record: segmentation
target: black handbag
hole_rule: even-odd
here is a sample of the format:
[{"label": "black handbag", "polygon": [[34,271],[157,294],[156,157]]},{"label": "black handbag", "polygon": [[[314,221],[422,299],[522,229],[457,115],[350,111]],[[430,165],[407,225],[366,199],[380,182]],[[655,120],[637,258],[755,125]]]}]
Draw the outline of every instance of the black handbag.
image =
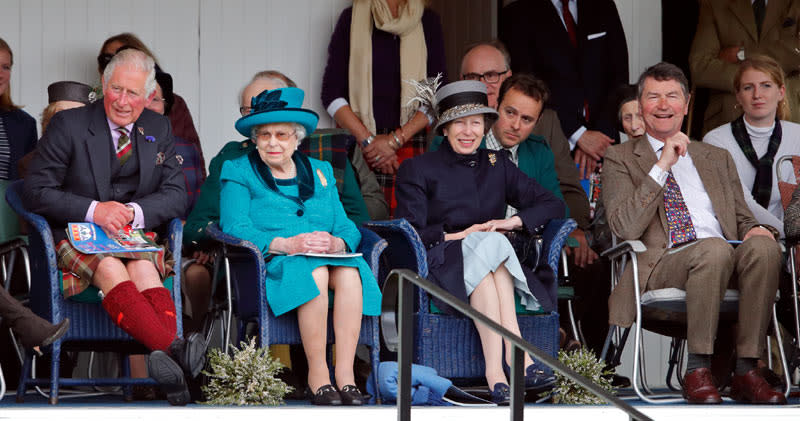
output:
[{"label": "black handbag", "polygon": [[520,263],[532,269],[538,268],[541,264],[543,251],[543,239],[541,235],[537,234],[532,234],[526,231],[518,230],[520,231],[509,231],[504,233],[514,249]]}]

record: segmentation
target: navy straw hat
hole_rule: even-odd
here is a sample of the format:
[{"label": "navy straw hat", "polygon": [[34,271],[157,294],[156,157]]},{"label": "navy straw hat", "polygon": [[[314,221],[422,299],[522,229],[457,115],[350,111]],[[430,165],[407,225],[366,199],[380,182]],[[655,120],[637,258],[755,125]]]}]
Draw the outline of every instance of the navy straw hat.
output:
[{"label": "navy straw hat", "polygon": [[251,113],[238,119],[235,124],[236,130],[245,137],[250,137],[252,128],[261,125],[275,123],[299,123],[305,128],[307,136],[314,132],[318,123],[319,117],[314,111],[302,108],[304,96],[304,90],[294,87],[288,87],[271,90],[265,90],[251,100]]}]

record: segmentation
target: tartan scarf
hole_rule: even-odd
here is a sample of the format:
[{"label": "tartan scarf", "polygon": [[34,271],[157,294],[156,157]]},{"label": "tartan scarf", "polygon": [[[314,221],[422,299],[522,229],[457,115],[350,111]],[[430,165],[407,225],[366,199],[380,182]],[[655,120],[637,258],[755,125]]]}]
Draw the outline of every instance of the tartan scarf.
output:
[{"label": "tartan scarf", "polygon": [[310,157],[331,163],[337,188],[340,194],[342,193],[345,168],[348,163],[348,142],[355,141],[352,136],[345,134],[313,134],[302,141],[298,146],[298,150]]},{"label": "tartan scarf", "polygon": [[744,122],[744,115],[731,122],[732,133],[742,151],[751,164],[756,168],[756,176],[751,191],[754,198],[762,207],[767,208],[769,204],[772,191],[773,164],[776,153],[780,145],[782,137],[782,131],[780,120],[776,118],[774,129],[770,137],[768,148],[765,154],[759,159],[756,154]]}]

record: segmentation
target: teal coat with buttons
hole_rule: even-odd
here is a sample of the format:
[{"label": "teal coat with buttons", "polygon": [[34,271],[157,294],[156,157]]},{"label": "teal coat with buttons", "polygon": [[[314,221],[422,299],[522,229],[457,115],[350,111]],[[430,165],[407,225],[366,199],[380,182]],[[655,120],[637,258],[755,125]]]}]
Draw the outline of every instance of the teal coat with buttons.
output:
[{"label": "teal coat with buttons", "polygon": [[320,266],[345,266],[358,268],[362,282],[363,304],[363,315],[380,315],[381,294],[377,282],[363,257],[339,258],[274,255],[268,253],[269,244],[277,237],[287,238],[298,234],[316,231],[325,231],[344,240],[349,250],[356,250],[361,238],[358,228],[347,216],[339,199],[332,168],[330,163],[307,157],[301,153],[294,153],[292,158],[296,165],[299,197],[287,196],[280,192],[268,168],[261,160],[256,149],[239,158],[224,163],[221,175],[220,226],[224,232],[252,242],[261,249],[266,261],[266,298],[274,314],[278,316],[311,300],[321,294],[310,272]]}]

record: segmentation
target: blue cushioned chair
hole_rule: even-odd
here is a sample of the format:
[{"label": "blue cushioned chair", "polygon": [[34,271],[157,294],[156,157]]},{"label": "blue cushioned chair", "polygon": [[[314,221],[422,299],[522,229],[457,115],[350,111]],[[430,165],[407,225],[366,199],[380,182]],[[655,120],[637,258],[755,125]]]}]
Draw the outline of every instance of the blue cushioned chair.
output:
[{"label": "blue cushioned chair", "polygon": [[[28,386],[50,386],[49,402],[57,405],[60,386],[95,386],[118,385],[124,386],[125,399],[131,398],[131,385],[157,385],[152,378],[131,378],[128,358],[122,358],[122,378],[97,378],[83,379],[61,378],[59,371],[61,350],[89,350],[118,352],[124,356],[132,354],[148,354],[150,351],[114,324],[100,303],[86,303],[62,298],[61,279],[57,265],[55,247],[50,227],[44,218],[25,209],[20,198],[22,180],[12,183],[6,193],[6,199],[11,206],[29,225],[29,245],[32,281],[30,293],[30,305],[34,312],[53,323],[57,323],[67,316],[71,321],[69,331],[48,348],[51,355],[50,379],[37,379],[30,377],[33,356],[29,351],[26,355],[17,392],[17,401],[22,402]],[[173,254],[176,268],[180,268],[182,236],[182,222],[177,218],[170,221],[168,245]],[[171,289],[177,313],[181,315],[180,270],[176,270]],[[177,316],[177,335],[182,336],[182,320]]]},{"label": "blue cushioned chair", "polygon": [[[260,346],[268,346],[274,344],[302,344],[296,315],[294,311],[276,317],[272,312],[266,299],[265,287],[266,267],[261,251],[251,242],[237,238],[222,232],[217,224],[213,223],[206,228],[207,235],[222,244],[222,255],[228,279],[233,308],[233,313],[237,315],[239,338],[245,338],[245,328],[248,322],[255,322],[259,325],[258,339]],[[379,361],[379,317],[363,316],[358,343],[366,345],[370,348],[371,369],[370,380],[378,391],[377,376]],[[388,243],[369,229],[359,228],[362,238],[357,251],[362,253],[377,279],[380,257]],[[332,324],[333,316],[329,313],[327,338],[329,344],[335,342]]]},{"label": "blue cushioned chair", "polygon": [[[483,378],[485,374],[484,361],[479,337],[472,321],[468,318],[430,312],[430,297],[415,287],[414,340],[414,363],[431,367],[437,370],[439,375],[451,379],[466,379]],[[424,278],[428,276],[426,249],[414,228],[404,218],[385,221],[372,221],[363,224],[388,241],[389,245],[382,257],[386,264],[381,267],[381,280],[393,269],[403,268],[413,270]],[[558,351],[559,331],[559,316],[557,312],[539,315],[519,315],[518,320],[523,338],[555,357]],[[573,219],[559,219],[548,222],[543,235],[545,252],[548,263],[557,274],[561,251],[567,236],[577,227]],[[552,374],[552,370],[542,364],[548,374]]]}]

